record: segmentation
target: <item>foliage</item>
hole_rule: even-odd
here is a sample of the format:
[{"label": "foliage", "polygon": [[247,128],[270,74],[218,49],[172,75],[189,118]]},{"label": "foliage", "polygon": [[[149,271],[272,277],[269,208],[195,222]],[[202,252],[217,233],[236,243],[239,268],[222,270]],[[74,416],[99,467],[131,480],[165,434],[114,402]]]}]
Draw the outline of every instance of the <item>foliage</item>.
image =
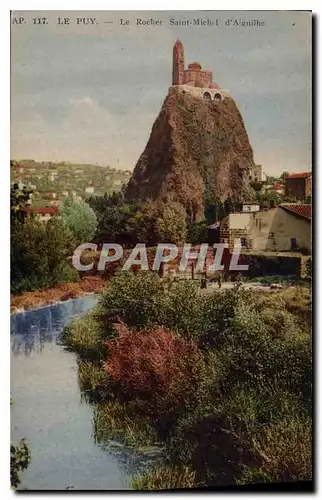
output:
[{"label": "foliage", "polygon": [[186,211],[182,205],[178,203],[172,202],[171,204],[165,203],[161,205],[159,204],[157,208],[156,233],[157,239],[156,243],[171,243],[178,244],[182,243],[186,240],[187,232],[187,216]]},{"label": "foliage", "polygon": [[[298,286],[271,293],[261,293],[245,290],[240,282],[233,289],[216,292],[198,290],[195,283],[188,281],[177,282],[166,292],[159,277],[152,273],[122,273],[112,279],[95,312],[95,321],[99,327],[100,363],[104,358],[105,380],[100,366],[85,365],[81,372],[85,390],[89,392],[101,386],[104,397],[104,411],[97,408],[96,429],[100,436],[122,436],[134,444],[136,434],[141,443],[159,440],[166,446],[165,461],[162,467],[151,471],[134,481],[134,487],[140,489],[164,489],[182,487],[187,484],[211,486],[238,484],[249,482],[268,482],[311,479],[312,347],[310,326],[311,316],[311,296],[309,287]],[[191,482],[178,470],[191,472]]]},{"label": "foliage", "polygon": [[103,352],[103,340],[100,328],[96,318],[96,312],[95,309],[85,316],[70,323],[64,328],[60,337],[61,342],[67,345],[71,349],[75,351],[83,358],[94,360],[99,360],[104,356]]},{"label": "foliage", "polygon": [[185,241],[187,228],[186,223],[187,214],[182,205],[178,203],[148,202],[139,204],[134,202],[125,201],[122,193],[112,194],[114,195],[101,197],[92,197],[87,201],[95,211],[98,219],[98,224],[97,237],[102,241],[107,242],[111,241],[120,243],[131,244],[135,244],[139,242],[144,242],[150,246],[160,242],[166,242],[179,243]]},{"label": "foliage", "polygon": [[285,181],[285,178],[289,176],[289,172],[285,171],[283,171],[279,178],[281,181]]},{"label": "foliage", "polygon": [[260,204],[260,209],[267,209],[272,208],[277,206],[283,202],[283,196],[275,191],[269,191],[262,194],[261,192],[258,196],[258,200]]},{"label": "foliage", "polygon": [[133,405],[129,403],[120,403],[119,401],[112,399],[113,400],[100,403],[94,408],[94,419],[93,417],[94,428],[93,433],[95,442],[101,444],[110,443],[111,440],[122,442],[124,445],[132,447],[146,447],[155,445],[158,441],[158,437],[152,421],[148,418],[143,416],[137,412],[137,408]]},{"label": "foliage", "polygon": [[188,223],[187,234],[188,241],[193,244],[202,243],[206,243],[208,240],[208,230],[207,228],[208,226],[206,221],[198,222],[194,221]]},{"label": "foliage", "polygon": [[163,302],[164,312],[164,323],[170,330],[178,332],[185,337],[193,339],[198,339],[206,327],[207,317],[207,300],[204,296],[200,294],[200,286],[198,282],[190,280],[182,280],[173,283]]},{"label": "foliage", "polygon": [[79,279],[77,271],[68,265],[66,258],[71,249],[72,239],[70,234],[60,220],[56,218],[49,220],[47,224],[43,224],[34,217],[30,216],[23,222],[16,220],[12,223],[11,230],[11,287],[13,293],[19,293],[30,290],[36,290],[52,286],[58,283],[69,281],[75,281]]},{"label": "foliage", "polygon": [[207,307],[204,297],[200,293],[198,282],[184,280],[173,283],[169,291],[165,291],[163,282],[155,272],[138,272],[122,271],[115,275],[102,295],[97,315],[98,320],[106,332],[112,331],[107,326],[120,320],[133,329],[140,329],[158,325],[162,325],[172,331],[176,331],[190,338],[198,337],[205,327],[208,316],[206,311]]},{"label": "foliage", "polygon": [[253,441],[253,445],[254,451],[262,458],[260,466],[254,467],[246,467],[238,483],[243,484],[261,482],[272,482],[276,483],[286,481],[307,481],[312,480],[312,421],[308,416],[289,415],[275,424],[267,428],[264,433],[260,433]]},{"label": "foliage", "polygon": [[116,322],[120,319],[129,326],[135,328],[142,328],[157,324],[163,324],[164,320],[164,308],[162,304],[165,298],[162,282],[156,273],[148,272],[140,272],[136,274],[129,271],[121,271],[110,282],[108,286],[102,295],[99,305],[98,319],[107,332],[110,325]]},{"label": "foliage", "polygon": [[195,472],[185,466],[181,467],[160,466],[159,468],[155,468],[140,476],[134,477],[132,483],[132,487],[134,490],[143,491],[147,490],[152,491],[194,488],[196,487],[195,480]]},{"label": "foliage", "polygon": [[31,457],[30,456],[30,452],[27,444],[25,439],[21,439],[18,445],[11,444],[10,451],[10,473],[11,487],[16,488],[19,486],[20,482],[19,476],[19,472],[27,468],[30,462]]},{"label": "foliage", "polygon": [[21,186],[17,183],[13,183],[11,186],[10,195],[10,207],[11,223],[17,220],[23,222],[26,215],[24,211],[30,204],[32,191],[29,187],[25,186],[26,185]]},{"label": "foliage", "polygon": [[72,199],[67,197],[62,203],[59,210],[59,213],[65,225],[73,236],[77,245],[86,242],[90,242],[93,238],[96,232],[97,226],[97,218],[93,209],[88,204],[81,200],[77,202],[73,201]]},{"label": "foliage", "polygon": [[145,414],[159,418],[172,418],[172,414],[183,408],[188,409],[193,402],[195,393],[194,388],[199,386],[204,372],[204,366],[201,354],[196,345],[160,327],[145,331],[130,331],[124,324],[117,327],[118,335],[115,339],[109,340],[106,344],[108,351],[108,355],[105,367],[110,377],[117,382],[123,393],[128,397],[139,399],[138,405]]}]

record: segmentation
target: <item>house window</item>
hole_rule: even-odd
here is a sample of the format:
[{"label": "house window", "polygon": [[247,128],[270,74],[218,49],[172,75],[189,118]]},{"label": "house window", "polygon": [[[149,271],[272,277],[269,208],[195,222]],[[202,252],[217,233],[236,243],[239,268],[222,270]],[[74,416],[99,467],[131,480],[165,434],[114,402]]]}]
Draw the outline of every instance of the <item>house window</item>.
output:
[{"label": "house window", "polygon": [[269,235],[270,238],[274,238],[274,232],[270,232]]},{"label": "house window", "polygon": [[221,94],[219,93],[217,93],[214,95],[214,99],[217,100],[221,100],[222,98]]},{"label": "house window", "polygon": [[211,96],[209,92],[205,92],[203,95],[203,98],[206,99],[211,100]]}]

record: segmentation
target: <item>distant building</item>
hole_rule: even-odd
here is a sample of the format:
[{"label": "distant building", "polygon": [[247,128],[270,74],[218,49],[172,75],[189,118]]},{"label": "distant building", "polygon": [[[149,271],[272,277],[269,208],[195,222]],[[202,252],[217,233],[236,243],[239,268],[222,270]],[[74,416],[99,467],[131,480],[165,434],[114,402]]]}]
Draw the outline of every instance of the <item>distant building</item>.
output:
[{"label": "distant building", "polygon": [[54,182],[55,180],[58,176],[58,172],[51,172],[50,174],[50,178],[51,182]]},{"label": "distant building", "polygon": [[21,165],[17,164],[16,166],[15,164],[15,169],[16,173],[20,174],[24,172],[24,169]]},{"label": "distant building", "polygon": [[256,182],[263,182],[266,180],[266,176],[263,170],[263,169],[262,165],[252,165],[250,169],[250,180]]},{"label": "distant building", "polygon": [[48,199],[51,200],[56,199],[57,195],[56,192],[52,191],[44,191],[46,192],[42,192],[42,196],[44,199]]},{"label": "distant building", "polygon": [[95,190],[95,187],[91,185],[88,185],[85,189],[85,193],[89,194],[93,194]]},{"label": "distant building", "polygon": [[311,250],[311,205],[307,204],[285,203],[269,210],[252,213],[238,213],[230,214],[221,221],[220,228],[220,242],[229,244],[229,249],[233,250],[234,244],[238,243],[244,251],[248,250],[261,252],[266,251],[295,251],[299,249]]},{"label": "distant building", "polygon": [[260,209],[260,204],[257,202],[244,202],[242,206],[242,212],[258,212]]},{"label": "distant building", "polygon": [[284,194],[285,188],[283,184],[277,183],[275,185],[274,183],[273,189],[271,189],[280,194]]},{"label": "distant building", "polygon": [[51,206],[53,207],[33,208],[29,208],[24,210],[27,215],[29,215],[32,213],[34,213],[40,221],[45,222],[46,222],[52,218],[53,216],[57,216],[58,210],[59,209],[55,206]]},{"label": "distant building", "polygon": [[306,172],[302,173],[291,174],[285,177],[285,195],[290,198],[293,198],[299,200],[305,200],[309,196],[311,196],[312,176],[311,172]]},{"label": "distant building", "polygon": [[69,194],[68,190],[63,190],[62,192],[62,196],[68,196]]}]

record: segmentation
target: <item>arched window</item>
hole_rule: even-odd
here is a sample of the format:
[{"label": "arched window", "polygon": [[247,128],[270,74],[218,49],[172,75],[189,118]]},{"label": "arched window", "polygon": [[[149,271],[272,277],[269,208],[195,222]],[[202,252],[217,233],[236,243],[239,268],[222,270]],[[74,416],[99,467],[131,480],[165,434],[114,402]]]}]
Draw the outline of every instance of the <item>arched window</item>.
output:
[{"label": "arched window", "polygon": [[221,100],[222,98],[221,94],[219,93],[215,93],[214,98],[214,100]]},{"label": "arched window", "polygon": [[206,99],[211,100],[211,94],[209,92],[205,92],[203,95],[203,98]]}]

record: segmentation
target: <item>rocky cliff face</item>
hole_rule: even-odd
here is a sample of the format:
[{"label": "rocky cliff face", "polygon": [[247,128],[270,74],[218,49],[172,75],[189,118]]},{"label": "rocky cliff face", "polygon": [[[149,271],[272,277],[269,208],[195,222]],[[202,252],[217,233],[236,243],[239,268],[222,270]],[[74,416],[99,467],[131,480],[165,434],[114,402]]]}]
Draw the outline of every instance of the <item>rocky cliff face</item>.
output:
[{"label": "rocky cliff face", "polygon": [[214,102],[195,97],[179,88],[171,87],[153,127],[148,143],[137,163],[125,194],[127,199],[146,201],[151,200],[176,201],[182,204],[193,219],[199,220],[204,218],[205,189],[210,190],[214,198],[224,200],[230,197],[237,201],[253,199],[254,193],[249,183],[249,168],[253,163],[253,154],[241,114],[232,98]]}]

